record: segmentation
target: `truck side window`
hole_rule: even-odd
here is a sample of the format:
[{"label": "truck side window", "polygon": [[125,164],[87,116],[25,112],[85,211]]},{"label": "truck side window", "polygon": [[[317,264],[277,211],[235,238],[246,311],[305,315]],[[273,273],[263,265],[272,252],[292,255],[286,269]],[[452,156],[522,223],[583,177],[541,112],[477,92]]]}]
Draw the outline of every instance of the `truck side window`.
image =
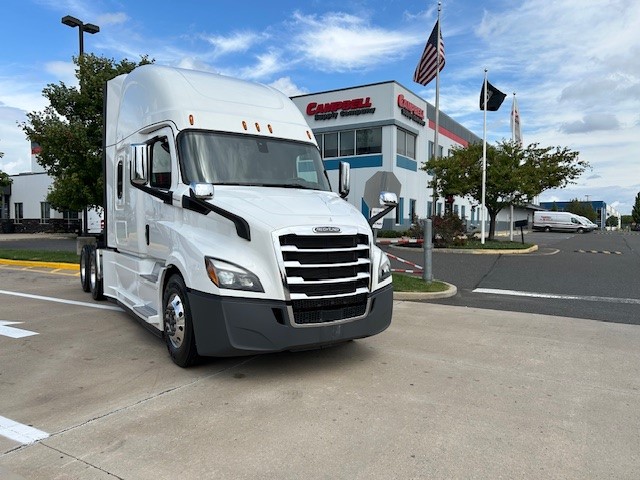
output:
[{"label": "truck side window", "polygon": [[171,185],[171,158],[168,141],[166,137],[158,138],[151,146],[150,173],[150,186],[163,189],[170,189]]},{"label": "truck side window", "polygon": [[123,195],[123,179],[124,175],[123,168],[123,161],[119,159],[117,166],[117,197],[118,199],[122,199]]}]

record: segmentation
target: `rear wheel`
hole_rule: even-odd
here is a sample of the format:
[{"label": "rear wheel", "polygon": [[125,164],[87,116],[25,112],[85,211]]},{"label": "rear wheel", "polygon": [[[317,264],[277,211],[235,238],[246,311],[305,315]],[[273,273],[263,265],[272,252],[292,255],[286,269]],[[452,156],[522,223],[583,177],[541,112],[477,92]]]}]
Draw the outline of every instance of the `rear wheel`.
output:
[{"label": "rear wheel", "polygon": [[578,227],[577,232],[580,234],[584,233],[584,229],[583,228],[579,228]]},{"label": "rear wheel", "polygon": [[98,269],[98,256],[96,248],[91,248],[89,270],[89,282],[91,294],[94,300],[99,300],[103,299],[103,283],[101,278],[99,278]]},{"label": "rear wheel", "polygon": [[173,275],[170,278],[165,289],[163,297],[163,307],[164,335],[168,350],[172,359],[178,366],[187,367],[195,363],[198,358],[189,302],[186,293],[186,287],[182,278],[180,275]]},{"label": "rear wheel", "polygon": [[84,292],[90,292],[89,274],[90,276],[90,258],[92,249],[90,245],[83,245],[80,256],[80,279],[82,288]]},{"label": "rear wheel", "polygon": [[545,232],[550,232],[551,230],[552,229],[548,226],[547,225],[544,229]]}]

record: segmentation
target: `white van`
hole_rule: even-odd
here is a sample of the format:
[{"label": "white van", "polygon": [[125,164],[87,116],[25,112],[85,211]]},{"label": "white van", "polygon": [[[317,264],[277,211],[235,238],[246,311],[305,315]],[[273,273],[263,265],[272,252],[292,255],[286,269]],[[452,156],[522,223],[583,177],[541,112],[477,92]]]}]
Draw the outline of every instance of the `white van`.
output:
[{"label": "white van", "polygon": [[553,231],[564,231],[580,233],[584,233],[593,230],[593,227],[585,222],[581,217],[570,212],[534,211],[532,230]]}]

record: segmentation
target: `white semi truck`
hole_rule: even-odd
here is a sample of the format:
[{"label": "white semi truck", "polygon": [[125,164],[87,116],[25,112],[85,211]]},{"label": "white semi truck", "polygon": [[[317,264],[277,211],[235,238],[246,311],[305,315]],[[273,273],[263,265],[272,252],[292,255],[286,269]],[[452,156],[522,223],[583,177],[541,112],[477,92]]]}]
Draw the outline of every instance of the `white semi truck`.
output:
[{"label": "white semi truck", "polygon": [[[349,164],[340,165],[339,195],[331,190],[315,138],[300,112],[290,99],[273,88],[213,74],[147,64],[106,83],[104,116],[105,228],[102,243],[81,249],[81,284],[96,300],[107,296],[164,337],[173,361],[184,368],[201,356],[231,356],[319,347],[378,334],[389,326],[392,315],[392,289],[389,259],[374,243],[370,224],[344,197],[348,194]],[[389,212],[397,203],[396,194],[381,192],[381,202]]]}]

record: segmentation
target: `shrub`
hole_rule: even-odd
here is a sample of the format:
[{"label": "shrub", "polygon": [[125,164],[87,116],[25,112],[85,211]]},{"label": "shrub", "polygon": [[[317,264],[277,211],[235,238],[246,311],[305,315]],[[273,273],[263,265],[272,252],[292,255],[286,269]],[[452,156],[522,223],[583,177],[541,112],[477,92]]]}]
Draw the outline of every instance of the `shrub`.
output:
[{"label": "shrub", "polygon": [[432,216],[434,240],[433,242],[435,247],[445,247],[453,245],[460,246],[466,243],[465,230],[463,222],[456,214],[446,212],[444,216]]}]

